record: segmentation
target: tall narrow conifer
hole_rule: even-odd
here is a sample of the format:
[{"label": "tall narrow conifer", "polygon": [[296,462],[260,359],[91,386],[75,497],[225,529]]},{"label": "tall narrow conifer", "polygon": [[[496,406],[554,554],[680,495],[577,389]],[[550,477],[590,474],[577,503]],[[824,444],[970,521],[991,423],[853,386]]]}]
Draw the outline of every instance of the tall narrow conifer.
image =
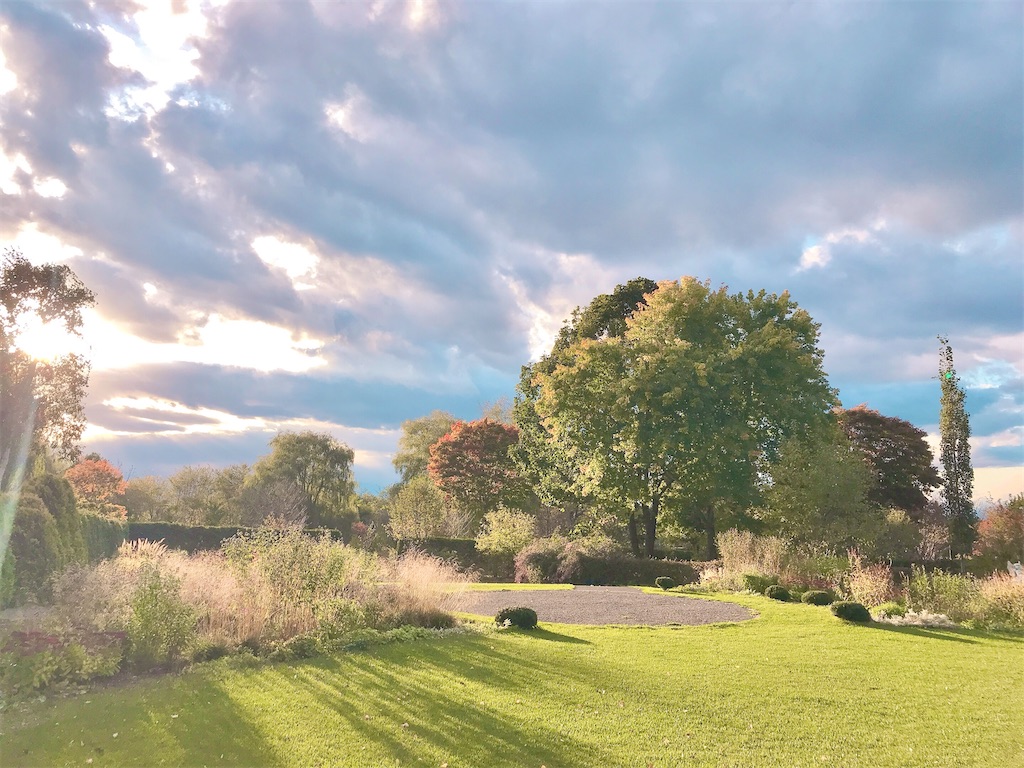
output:
[{"label": "tall narrow conifer", "polygon": [[952,350],[947,338],[940,336],[940,360],[939,371],[941,387],[940,414],[940,459],[943,470],[943,494],[945,513],[950,527],[950,545],[952,554],[962,556],[970,553],[976,538],[978,518],[975,512],[972,499],[974,474],[971,462],[969,441],[970,429],[968,414],[965,409],[965,394],[954,366]]}]

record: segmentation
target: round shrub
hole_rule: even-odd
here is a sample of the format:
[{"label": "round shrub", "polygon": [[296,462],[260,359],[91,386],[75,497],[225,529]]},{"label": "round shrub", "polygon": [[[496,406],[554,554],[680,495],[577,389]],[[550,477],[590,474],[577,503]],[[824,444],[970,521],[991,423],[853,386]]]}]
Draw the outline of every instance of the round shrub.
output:
[{"label": "round shrub", "polygon": [[778,580],[776,577],[763,575],[754,573],[747,573],[742,575],[744,589],[754,592],[764,594],[768,587],[772,585],[777,584]]},{"label": "round shrub", "polygon": [[869,611],[863,604],[851,601],[836,601],[831,606],[831,610],[834,615],[843,620],[854,622],[871,622],[871,617]]},{"label": "round shrub", "polygon": [[791,598],[790,591],[781,585],[775,584],[767,587],[764,593],[766,597],[783,602],[789,602]]},{"label": "round shrub", "polygon": [[500,626],[508,624],[514,626],[524,629],[534,629],[537,625],[538,619],[536,611],[527,607],[511,607],[500,610],[495,617],[495,623]]},{"label": "round shrub", "polygon": [[876,607],[875,611],[878,616],[888,618],[905,616],[907,609],[898,603],[894,602],[886,602]]},{"label": "round shrub", "polygon": [[663,590],[667,590],[671,589],[676,586],[675,581],[670,577],[664,576],[660,576],[655,579],[655,585]]},{"label": "round shrub", "polygon": [[824,590],[809,590],[801,595],[801,602],[812,605],[825,606],[834,602],[834,596],[831,592]]}]

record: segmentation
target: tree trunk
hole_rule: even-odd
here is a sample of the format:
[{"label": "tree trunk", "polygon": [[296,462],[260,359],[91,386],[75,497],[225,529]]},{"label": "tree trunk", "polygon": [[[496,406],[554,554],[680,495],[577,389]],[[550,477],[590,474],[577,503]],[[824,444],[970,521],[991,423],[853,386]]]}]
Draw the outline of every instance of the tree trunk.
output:
[{"label": "tree trunk", "polygon": [[644,542],[645,556],[652,559],[655,555],[654,546],[655,548],[657,519],[660,505],[660,497],[655,494],[650,505],[642,507],[643,518],[644,522]]},{"label": "tree trunk", "polygon": [[630,512],[627,521],[627,527],[629,538],[631,551],[634,557],[640,558],[640,552],[639,539],[637,525],[636,510]]},{"label": "tree trunk", "polygon": [[706,508],[704,516],[705,520],[706,544],[706,560],[712,560],[716,559],[718,554],[716,542],[715,516],[713,506],[709,504]]}]

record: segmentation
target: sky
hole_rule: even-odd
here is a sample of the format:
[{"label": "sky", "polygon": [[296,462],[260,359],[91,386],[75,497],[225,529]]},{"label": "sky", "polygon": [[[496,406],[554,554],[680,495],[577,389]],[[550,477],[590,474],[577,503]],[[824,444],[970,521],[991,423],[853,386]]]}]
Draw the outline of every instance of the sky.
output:
[{"label": "sky", "polygon": [[[390,463],[404,421],[441,408],[467,420],[514,391],[521,366],[545,353],[573,308],[639,275],[660,281],[691,275],[734,290],[785,291],[820,324],[826,371],[846,408],[862,404],[923,428],[938,451],[938,335],[948,335],[968,396],[977,500],[1024,491],[1024,5],[1020,2],[475,2],[123,0],[6,2],[0,6],[0,246],[18,248],[31,262],[65,262],[98,296],[82,330],[92,364],[84,447],[112,460],[128,477],[171,474],[183,465],[253,463],[279,430],[324,430],[353,447],[359,488],[373,492],[396,479]],[[53,344],[41,329],[33,341],[41,351]]]}]

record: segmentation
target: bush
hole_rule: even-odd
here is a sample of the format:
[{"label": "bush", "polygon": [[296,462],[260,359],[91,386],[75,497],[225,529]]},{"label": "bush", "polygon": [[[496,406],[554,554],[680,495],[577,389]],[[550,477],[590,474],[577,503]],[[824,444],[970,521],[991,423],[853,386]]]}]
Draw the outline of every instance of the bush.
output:
[{"label": "bush", "polygon": [[534,517],[524,512],[499,506],[497,510],[489,512],[485,515],[480,533],[476,538],[476,548],[479,552],[500,554],[512,557],[529,544],[535,536],[536,522]]},{"label": "bush", "polygon": [[907,607],[917,612],[924,610],[931,613],[947,615],[953,622],[961,622],[975,617],[982,603],[979,581],[971,576],[947,573],[938,570],[928,573],[922,567],[913,567],[907,591]]},{"label": "bush", "polygon": [[8,549],[1,565],[0,563],[0,610],[8,607],[13,604],[15,591],[15,579],[16,559],[14,553]]},{"label": "bush", "polygon": [[843,620],[854,622],[871,622],[871,617],[869,611],[863,604],[852,601],[836,601],[831,606],[831,610],[834,615]]},{"label": "bush", "polygon": [[51,599],[51,577],[61,568],[61,549],[59,533],[55,521],[39,498],[32,494],[23,494],[19,500],[9,543],[9,550],[14,556],[14,587],[11,603],[17,605],[33,601],[45,603]]},{"label": "bush", "polygon": [[28,491],[36,494],[54,519],[58,533],[60,545],[60,561],[58,569],[73,564],[84,564],[87,560],[87,552],[82,530],[81,518],[77,509],[74,491],[68,481],[52,473],[45,473],[33,479]]},{"label": "bush", "polygon": [[536,611],[528,607],[509,607],[500,610],[495,617],[495,623],[499,626],[505,626],[509,625],[525,629],[532,629],[537,626],[538,620]]},{"label": "bush", "polygon": [[801,595],[801,602],[812,605],[823,606],[829,605],[836,599],[832,592],[824,590],[809,590]]},{"label": "bush", "polygon": [[980,589],[982,606],[980,619],[987,625],[1024,628],[1024,582],[1012,578],[1004,574],[998,574],[980,582]]},{"label": "bush", "polygon": [[907,612],[907,608],[896,602],[888,602],[876,607],[875,612],[876,615],[883,618],[904,617]]},{"label": "bush", "polygon": [[767,589],[772,586],[778,584],[778,577],[754,573],[746,573],[742,575],[742,580],[744,589],[755,593],[766,594]]},{"label": "bush", "polygon": [[517,583],[556,583],[556,575],[559,569],[560,559],[567,544],[568,540],[561,536],[556,535],[550,537],[537,539],[522,549],[516,556],[514,562],[514,578]]},{"label": "bush", "polygon": [[768,598],[784,602],[789,602],[791,598],[790,592],[783,585],[774,584],[767,587],[764,594]]},{"label": "bush", "polygon": [[670,590],[676,586],[675,581],[670,577],[664,576],[660,576],[655,579],[655,585],[663,590]]},{"label": "bush", "polygon": [[131,607],[132,613],[128,621],[128,660],[137,669],[149,669],[156,666],[179,661],[184,650],[195,637],[196,618],[193,609],[180,599],[180,581],[162,573],[155,567],[149,566],[143,576],[142,581],[132,598]]}]

